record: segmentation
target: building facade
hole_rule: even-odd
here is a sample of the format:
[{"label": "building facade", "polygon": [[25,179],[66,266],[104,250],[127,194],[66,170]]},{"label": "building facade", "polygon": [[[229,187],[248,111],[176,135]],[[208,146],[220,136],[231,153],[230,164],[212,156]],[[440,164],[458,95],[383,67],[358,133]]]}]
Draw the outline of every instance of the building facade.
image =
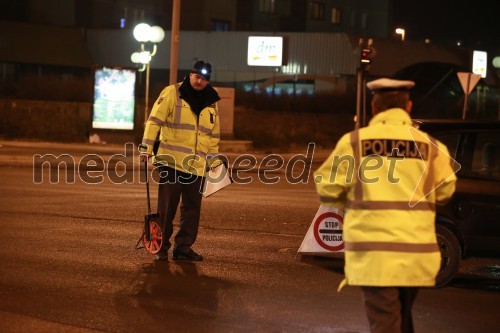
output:
[{"label": "building facade", "polygon": [[[405,67],[428,62],[449,64],[470,72],[472,50],[453,48],[413,41],[402,42],[388,37],[392,19],[392,0],[374,2],[368,0],[185,0],[181,4],[181,9],[178,75],[179,80],[188,72],[194,62],[200,59],[211,62],[214,68],[213,83],[234,87],[242,92],[259,91],[281,94],[352,93],[356,88],[355,80],[360,58],[360,41],[372,40],[377,54],[369,70],[369,78],[393,75]],[[24,96],[26,82],[32,80],[35,87],[50,76],[51,80],[65,86],[82,78],[90,82],[93,67],[99,66],[135,68],[129,56],[141,48],[131,32],[139,21],[162,26],[166,31],[165,38],[158,46],[158,51],[151,63],[151,96],[168,83],[170,60],[170,27],[172,16],[172,0],[47,0],[43,2],[34,0],[14,1],[0,0],[0,4],[8,10],[0,11],[0,89],[1,96]],[[271,67],[251,66],[247,64],[248,39],[251,35],[284,37],[284,61],[282,65]],[[139,73],[138,95],[143,94],[145,81],[143,73]],[[498,77],[491,69],[486,80]],[[449,94],[460,95],[461,91],[452,90]],[[87,93],[78,99],[89,99]],[[43,97],[43,89],[35,89]]]},{"label": "building facade", "polygon": [[245,31],[300,32],[339,32],[376,37],[388,37],[390,25],[392,18],[392,1],[388,0],[379,1],[361,0],[352,1],[346,0],[260,0],[256,1],[239,1],[237,11],[237,25],[236,30]]},{"label": "building facade", "polygon": [[[196,0],[185,0],[181,2],[180,30],[192,31],[245,31],[280,32],[339,32],[383,38],[389,36],[390,24],[392,20],[392,0],[372,1],[368,0]],[[84,28],[89,29],[129,29],[142,21],[153,25],[159,25],[168,30],[171,25],[173,0],[47,0],[43,1],[33,0],[19,0],[15,1],[1,0],[0,4],[4,9],[0,15],[0,19],[29,22],[37,24]]]}]

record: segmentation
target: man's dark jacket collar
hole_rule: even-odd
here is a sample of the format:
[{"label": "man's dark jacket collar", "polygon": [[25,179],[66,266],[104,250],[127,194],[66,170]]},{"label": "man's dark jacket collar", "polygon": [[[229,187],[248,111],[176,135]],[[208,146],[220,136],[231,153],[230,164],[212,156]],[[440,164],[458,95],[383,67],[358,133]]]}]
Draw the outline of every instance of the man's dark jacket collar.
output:
[{"label": "man's dark jacket collar", "polygon": [[179,88],[181,98],[187,102],[192,110],[196,115],[199,115],[203,109],[211,105],[220,100],[220,98],[218,94],[212,86],[209,83],[204,90],[198,91],[193,88],[190,83],[189,76],[186,76]]}]

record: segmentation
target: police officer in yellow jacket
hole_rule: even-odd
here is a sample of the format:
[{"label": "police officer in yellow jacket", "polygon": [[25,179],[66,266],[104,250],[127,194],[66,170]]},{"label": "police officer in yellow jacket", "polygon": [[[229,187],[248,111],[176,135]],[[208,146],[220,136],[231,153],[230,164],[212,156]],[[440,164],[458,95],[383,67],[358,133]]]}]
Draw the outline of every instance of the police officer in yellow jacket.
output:
[{"label": "police officer in yellow jacket", "polygon": [[413,332],[411,309],[419,287],[435,285],[435,278],[439,270],[441,258],[435,232],[435,205],[446,202],[452,195],[455,189],[456,175],[446,146],[427,134],[413,127],[410,115],[412,104],[408,91],[414,86],[414,82],[383,78],[367,83],[368,88],[374,93],[371,104],[373,116],[368,126],[348,133],[340,139],[331,155],[315,173],[317,191],[323,204],[346,209],[343,230],[345,245],[345,284],[361,286],[367,316],[372,332]]},{"label": "police officer in yellow jacket", "polygon": [[204,174],[207,168],[213,167],[220,163],[217,158],[220,135],[220,126],[217,103],[221,99],[209,82],[211,74],[211,65],[202,61],[197,61],[194,65],[190,73],[182,82],[166,87],[161,93],[154,105],[147,121],[141,146],[141,160],[144,161],[152,156],[154,144],[159,131],[159,145],[154,157],[155,164],[160,166],[160,180],[158,192],[158,211],[160,215],[160,225],[164,227],[164,239],[162,247],[156,256],[156,260],[168,260],[168,251],[171,246],[170,238],[173,233],[173,222],[179,202],[182,195],[180,227],[174,239],[173,259],[200,261],[204,258],[191,248],[197,237],[200,217],[201,203],[201,189]]}]

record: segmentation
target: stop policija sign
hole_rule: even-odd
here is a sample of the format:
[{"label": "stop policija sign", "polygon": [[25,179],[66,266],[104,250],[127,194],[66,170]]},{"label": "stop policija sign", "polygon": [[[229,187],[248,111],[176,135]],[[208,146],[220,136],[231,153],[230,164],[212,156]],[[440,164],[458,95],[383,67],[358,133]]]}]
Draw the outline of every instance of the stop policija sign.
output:
[{"label": "stop policija sign", "polygon": [[342,233],[343,225],[343,218],[339,215],[335,213],[331,212],[325,212],[317,217],[316,221],[314,223],[314,236],[319,246],[329,251],[342,251],[344,248],[344,242]]}]

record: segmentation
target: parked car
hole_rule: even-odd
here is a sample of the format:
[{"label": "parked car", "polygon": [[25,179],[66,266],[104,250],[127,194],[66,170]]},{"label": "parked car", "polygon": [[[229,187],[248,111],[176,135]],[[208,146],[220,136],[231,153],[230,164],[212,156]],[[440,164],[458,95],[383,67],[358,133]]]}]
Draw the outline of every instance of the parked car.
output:
[{"label": "parked car", "polygon": [[444,143],[448,148],[452,157],[462,166],[457,173],[458,180],[455,194],[445,206],[437,206],[436,227],[438,242],[442,255],[442,265],[437,278],[437,286],[442,286],[449,282],[458,271],[461,259],[467,256],[480,257],[500,257],[500,151],[500,122],[490,121],[430,120],[415,120],[415,125]]}]

